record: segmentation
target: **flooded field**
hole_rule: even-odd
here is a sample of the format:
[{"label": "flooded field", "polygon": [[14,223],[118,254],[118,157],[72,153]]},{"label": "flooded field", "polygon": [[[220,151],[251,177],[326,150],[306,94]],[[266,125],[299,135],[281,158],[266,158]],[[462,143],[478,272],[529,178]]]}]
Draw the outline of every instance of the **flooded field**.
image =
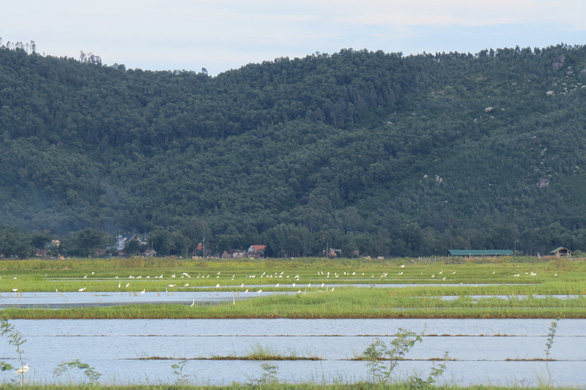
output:
[{"label": "flooded field", "polygon": [[[208,360],[215,357],[244,357],[259,348],[269,349],[284,356],[313,357],[319,360],[286,360],[273,362],[277,367],[277,376],[281,381],[326,383],[366,381],[369,375],[366,362],[355,360],[376,337],[389,342],[401,328],[424,334],[422,343],[418,343],[398,366],[396,377],[401,378],[416,374],[426,379],[432,365],[448,351],[450,360],[441,381],[463,385],[473,384],[534,385],[548,378],[545,362],[538,360],[545,358],[546,342],[552,320],[461,320],[437,319],[403,320],[325,319],[321,320],[265,319],[218,320],[10,320],[27,341],[23,345],[24,361],[31,366],[26,378],[36,382],[84,381],[83,373],[72,371],[56,380],[52,374],[59,363],[76,359],[89,364],[102,374],[101,383],[174,383],[178,378],[171,366],[186,358],[182,372],[193,384],[225,384],[251,382],[263,376],[262,361],[232,360]],[[553,382],[557,386],[586,387],[586,320],[560,319],[551,352],[549,366]],[[15,349],[4,338],[0,340],[1,360],[17,365]],[[15,375],[11,372],[1,373],[6,382]]]},{"label": "flooded field", "polygon": [[[201,290],[165,292],[64,292],[41,292],[27,293],[17,292],[0,294],[0,309],[7,308],[49,308],[86,307],[143,304],[162,304],[169,303],[189,305],[217,304],[223,302],[235,302],[240,300],[263,296],[279,294],[297,294],[297,292],[274,291],[270,292],[262,291],[261,286],[251,286],[245,292],[237,291],[213,291],[207,288]],[[531,295],[532,298],[578,299],[585,297],[582,295]],[[511,299],[510,295],[468,295],[467,297],[473,300],[479,300],[485,298]],[[463,297],[459,295],[447,295],[439,297],[446,301],[456,300]],[[514,295],[515,299],[527,299],[528,295]]]}]

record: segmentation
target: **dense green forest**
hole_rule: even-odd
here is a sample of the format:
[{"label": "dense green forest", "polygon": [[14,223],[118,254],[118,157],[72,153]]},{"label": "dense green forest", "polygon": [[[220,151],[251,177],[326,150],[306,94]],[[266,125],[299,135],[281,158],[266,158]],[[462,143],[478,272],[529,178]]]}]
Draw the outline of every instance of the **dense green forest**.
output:
[{"label": "dense green forest", "polygon": [[411,256],[444,255],[448,249],[514,249],[529,255],[544,254],[559,246],[586,252],[586,47],[511,48],[468,53],[443,53],[406,56],[396,53],[345,50],[332,54],[315,54],[299,59],[280,58],[211,76],[204,71],[150,71],[102,64],[99,57],[84,55],[78,59],[44,56],[37,53],[33,44],[7,44],[0,46],[0,254],[24,257],[58,237],[66,254],[93,255],[96,248],[112,243],[114,235],[130,232],[145,234],[158,254],[190,255],[203,240],[209,254],[266,243],[268,256],[322,255],[326,247],[340,249],[342,255]]}]

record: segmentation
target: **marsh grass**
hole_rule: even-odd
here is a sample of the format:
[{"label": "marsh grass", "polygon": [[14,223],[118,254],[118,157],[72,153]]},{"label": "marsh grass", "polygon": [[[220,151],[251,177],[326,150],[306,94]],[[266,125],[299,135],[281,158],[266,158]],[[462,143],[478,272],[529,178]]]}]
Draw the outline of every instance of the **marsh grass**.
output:
[{"label": "marsh grass", "polygon": [[[155,259],[133,258],[129,259],[3,260],[0,264],[0,305],[4,294],[17,294],[23,292],[75,292],[86,287],[84,294],[112,291],[135,294],[143,290],[150,292],[185,291],[206,287],[218,291],[230,291],[242,295],[249,285],[264,291],[286,291],[292,295],[260,296],[232,303],[192,307],[176,304],[67,308],[57,310],[7,308],[5,312],[7,318],[101,318],[280,318],[504,318],[586,318],[586,263],[581,259],[558,259],[543,261],[527,258],[510,261],[503,259],[477,259],[470,261],[452,258],[375,260],[281,259],[245,260],[185,260],[173,258]],[[367,288],[375,284],[398,284],[414,284],[400,288]],[[551,295],[578,295],[571,299],[558,299]],[[360,284],[363,288],[343,287],[338,284]],[[458,296],[456,300],[443,300],[444,296]],[[507,296],[504,300],[493,295]],[[471,299],[472,294],[482,299]],[[322,288],[322,283],[331,286]]]},{"label": "marsh grass", "polygon": [[[322,358],[314,356],[300,356],[291,350],[288,354],[279,353],[277,350],[270,346],[265,346],[258,344],[251,349],[251,351],[243,355],[234,355],[222,356],[214,355],[210,357],[202,357],[188,358],[184,357],[179,359],[183,361],[192,360],[237,360],[260,361],[316,361],[323,360]],[[178,358],[170,357],[146,356],[135,360],[178,360]]]},{"label": "marsh grass", "polygon": [[524,297],[511,296],[507,299],[497,298],[485,298],[473,300],[465,296],[451,301],[442,300],[441,295],[433,296],[424,296],[425,292],[414,289],[410,291],[399,291],[388,289],[339,288],[332,292],[319,290],[308,294],[260,296],[244,300],[214,305],[191,306],[176,304],[153,304],[95,307],[66,308],[57,310],[48,309],[8,308],[3,311],[6,318],[31,319],[118,319],[151,318],[155,319],[168,318],[172,319],[185,318],[306,318],[310,319],[323,318],[586,318],[586,298],[581,297],[565,299]]}]

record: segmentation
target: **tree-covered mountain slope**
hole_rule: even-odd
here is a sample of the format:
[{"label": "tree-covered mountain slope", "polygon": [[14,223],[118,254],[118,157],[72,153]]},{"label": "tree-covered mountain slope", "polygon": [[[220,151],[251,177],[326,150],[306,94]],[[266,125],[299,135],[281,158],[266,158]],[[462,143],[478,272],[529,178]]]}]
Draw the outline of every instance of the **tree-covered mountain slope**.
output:
[{"label": "tree-covered mountain slope", "polygon": [[561,45],[544,49],[498,49],[472,54],[448,53],[411,56],[348,50],[330,55],[317,54],[301,59],[282,58],[209,77],[205,72],[154,72],[71,59],[46,57],[19,49],[0,48],[0,222],[6,231],[39,232],[66,237],[89,228],[112,234],[130,231],[148,233],[159,254],[190,254],[204,238],[213,253],[265,242],[274,256],[320,255],[326,247],[342,249],[342,255],[443,255],[448,248],[514,248],[529,254],[546,253],[559,245],[586,251],[586,48]]}]

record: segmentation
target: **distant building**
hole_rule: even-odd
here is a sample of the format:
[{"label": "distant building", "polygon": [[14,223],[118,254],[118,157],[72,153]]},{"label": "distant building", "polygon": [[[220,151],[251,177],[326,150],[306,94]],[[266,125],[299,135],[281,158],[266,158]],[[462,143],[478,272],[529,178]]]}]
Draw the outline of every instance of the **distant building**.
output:
[{"label": "distant building", "polygon": [[127,244],[130,240],[134,239],[138,240],[139,245],[143,245],[146,246],[147,244],[146,240],[140,237],[135,234],[126,234],[124,235],[120,235],[116,237],[116,249],[119,253],[123,252]]},{"label": "distant building", "polygon": [[233,250],[224,251],[221,257],[224,258],[242,258],[246,257],[246,252],[242,250],[231,249]]},{"label": "distant building", "polygon": [[148,249],[144,251],[143,256],[146,257],[156,257],[156,251],[153,249]]},{"label": "distant building", "polygon": [[477,257],[484,257],[507,256],[511,256],[514,254],[513,250],[505,250],[501,249],[497,250],[455,250],[453,249],[448,251],[448,255],[451,256]]},{"label": "distant building", "polygon": [[48,249],[37,249],[35,252],[35,256],[37,257],[46,258],[50,257],[50,255],[51,251]]},{"label": "distant building", "polygon": [[255,252],[263,254],[266,249],[266,245],[252,245],[248,248],[248,252]]},{"label": "distant building", "polygon": [[550,252],[550,255],[553,255],[557,257],[571,257],[571,251],[568,249],[564,247],[559,247]]}]

